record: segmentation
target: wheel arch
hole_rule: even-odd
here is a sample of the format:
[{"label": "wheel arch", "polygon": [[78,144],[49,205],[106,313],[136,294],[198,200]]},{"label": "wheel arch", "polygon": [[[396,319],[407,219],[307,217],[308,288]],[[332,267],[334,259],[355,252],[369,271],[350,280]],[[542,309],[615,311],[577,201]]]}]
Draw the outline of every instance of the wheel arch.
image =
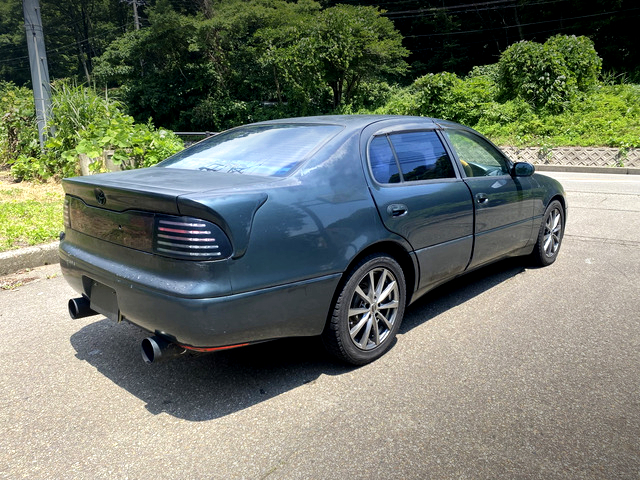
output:
[{"label": "wheel arch", "polygon": [[373,255],[380,254],[387,255],[394,259],[400,266],[405,277],[406,291],[406,305],[411,304],[411,299],[415,289],[418,272],[417,271],[417,265],[411,255],[403,246],[396,242],[392,241],[385,241],[373,244],[364,249],[350,261],[343,273],[334,292],[329,311],[327,313],[327,324],[330,319],[337,300],[345,284],[348,280],[350,274],[359,263],[365,258]]},{"label": "wheel arch", "polygon": [[559,193],[558,193],[551,197],[545,206],[545,210],[554,200],[558,200],[562,207],[563,211],[565,224],[566,224],[567,214],[567,205],[565,197]]}]

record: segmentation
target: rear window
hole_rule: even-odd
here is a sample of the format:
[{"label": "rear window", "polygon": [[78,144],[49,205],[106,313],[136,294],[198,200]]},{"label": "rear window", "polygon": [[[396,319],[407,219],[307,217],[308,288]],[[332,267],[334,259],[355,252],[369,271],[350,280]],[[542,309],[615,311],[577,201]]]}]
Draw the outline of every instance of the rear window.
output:
[{"label": "rear window", "polygon": [[342,130],[342,126],[332,125],[319,125],[280,124],[276,125],[257,125],[242,127],[225,132],[205,140],[190,148],[186,149],[158,164],[158,166],[163,167],[253,175],[282,177],[287,175],[332,137]]}]

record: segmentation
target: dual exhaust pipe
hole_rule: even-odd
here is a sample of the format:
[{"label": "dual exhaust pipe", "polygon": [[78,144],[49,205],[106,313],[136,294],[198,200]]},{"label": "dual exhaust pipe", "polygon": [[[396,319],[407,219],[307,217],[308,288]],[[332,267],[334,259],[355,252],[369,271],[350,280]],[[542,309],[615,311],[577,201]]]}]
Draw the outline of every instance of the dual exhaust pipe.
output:
[{"label": "dual exhaust pipe", "polygon": [[[148,364],[164,361],[171,359],[186,353],[186,349],[174,343],[159,335],[154,335],[143,340],[141,344],[141,353],[143,361]],[[99,314],[91,308],[90,301],[86,296],[69,299],[68,306],[69,313],[72,319],[78,319]]]},{"label": "dual exhaust pipe", "polygon": [[141,353],[143,361],[148,364],[169,360],[177,357],[187,352],[185,348],[175,343],[171,342],[160,336],[156,335],[144,339],[141,344]]},{"label": "dual exhaust pipe", "polygon": [[68,306],[69,313],[72,319],[78,319],[98,314],[98,313],[90,308],[90,300],[86,297],[82,297],[69,299]]}]

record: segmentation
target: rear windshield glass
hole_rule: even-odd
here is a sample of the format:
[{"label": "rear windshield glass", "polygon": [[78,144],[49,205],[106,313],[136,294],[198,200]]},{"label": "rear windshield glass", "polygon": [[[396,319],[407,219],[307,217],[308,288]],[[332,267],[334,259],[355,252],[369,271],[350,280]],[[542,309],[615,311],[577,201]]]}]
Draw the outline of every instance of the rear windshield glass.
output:
[{"label": "rear windshield glass", "polygon": [[186,149],[158,164],[161,167],[267,176],[285,176],[295,168],[320,146],[340,131],[342,127],[335,125],[305,125],[279,124],[277,125],[258,125],[242,127],[225,132],[205,140],[190,148]]}]

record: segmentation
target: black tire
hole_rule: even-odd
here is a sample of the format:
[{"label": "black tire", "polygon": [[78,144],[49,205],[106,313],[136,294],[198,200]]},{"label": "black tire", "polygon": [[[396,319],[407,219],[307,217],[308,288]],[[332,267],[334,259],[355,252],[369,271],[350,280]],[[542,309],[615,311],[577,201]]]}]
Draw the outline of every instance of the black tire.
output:
[{"label": "black tire", "polygon": [[364,365],[382,356],[391,346],[403,319],[406,300],[406,285],[403,272],[399,264],[389,256],[377,254],[365,258],[352,269],[342,286],[322,337],[326,349],[337,358],[354,365]]},{"label": "black tire", "polygon": [[541,225],[538,234],[537,242],[531,255],[532,260],[536,265],[544,267],[553,263],[557,258],[563,238],[565,225],[565,216],[563,207],[559,201],[553,200],[548,206],[543,217]]}]

